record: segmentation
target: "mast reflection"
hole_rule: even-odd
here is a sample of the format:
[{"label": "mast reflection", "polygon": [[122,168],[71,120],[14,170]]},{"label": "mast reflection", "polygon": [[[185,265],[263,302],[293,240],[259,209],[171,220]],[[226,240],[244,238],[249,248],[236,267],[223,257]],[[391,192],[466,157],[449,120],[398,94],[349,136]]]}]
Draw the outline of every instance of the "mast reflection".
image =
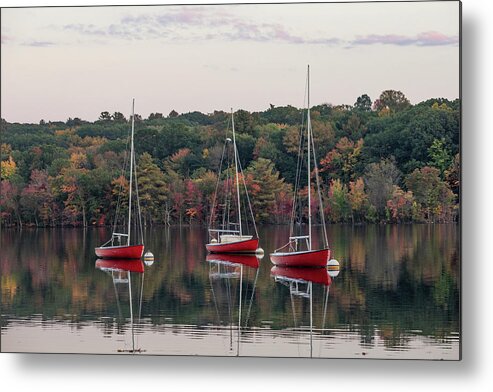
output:
[{"label": "mast reflection", "polygon": [[[237,335],[236,357],[240,355],[240,347],[242,322],[244,279],[247,283],[245,289],[247,293],[248,308],[244,323],[245,329],[248,325],[249,319],[259,272],[259,265],[261,257],[256,255],[213,254],[208,254],[205,261],[209,263],[209,278],[212,295],[219,323],[226,322],[229,324],[230,337],[230,351],[233,352],[233,332],[235,328],[235,321],[233,318],[233,308],[235,303],[238,304]],[[237,302],[234,297],[237,293],[233,291],[232,284],[232,280],[238,280],[238,298]],[[256,270],[251,288],[248,287],[249,271]],[[227,308],[227,315],[223,316],[224,308]],[[247,290],[251,290],[250,294]]]},{"label": "mast reflection", "polygon": [[284,267],[274,266],[271,270],[271,274],[275,282],[279,283],[289,288],[294,323],[296,328],[296,319],[294,299],[296,297],[309,300],[310,330],[310,358],[313,358],[313,284],[324,286],[324,294],[322,332],[325,327],[325,321],[330,285],[332,284],[332,280],[326,268],[308,268]]},{"label": "mast reflection", "polygon": [[116,298],[119,316],[123,320],[120,303],[119,287],[128,286],[129,303],[130,313],[130,320],[132,343],[132,348],[118,350],[118,352],[125,352],[134,354],[144,352],[141,348],[135,348],[134,317],[132,299],[132,290],[131,273],[141,274],[141,285],[139,299],[139,307],[138,318],[140,323],[142,303],[142,296],[144,280],[144,263],[139,259],[124,259],[120,260],[112,259],[97,259],[95,265],[95,267],[111,276]]}]

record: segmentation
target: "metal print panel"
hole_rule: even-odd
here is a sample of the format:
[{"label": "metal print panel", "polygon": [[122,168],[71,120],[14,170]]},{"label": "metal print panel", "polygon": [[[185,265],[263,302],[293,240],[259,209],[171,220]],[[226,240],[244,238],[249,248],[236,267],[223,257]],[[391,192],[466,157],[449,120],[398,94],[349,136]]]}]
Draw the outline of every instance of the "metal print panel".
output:
[{"label": "metal print panel", "polygon": [[1,129],[1,352],[331,358],[454,360],[461,359],[460,150],[460,1],[386,2],[2,8]]}]

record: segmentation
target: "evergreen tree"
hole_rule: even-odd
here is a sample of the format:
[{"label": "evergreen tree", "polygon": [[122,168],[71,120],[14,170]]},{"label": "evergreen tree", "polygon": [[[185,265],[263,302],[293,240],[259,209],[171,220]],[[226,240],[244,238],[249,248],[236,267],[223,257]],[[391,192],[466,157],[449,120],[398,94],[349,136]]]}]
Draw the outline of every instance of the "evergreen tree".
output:
[{"label": "evergreen tree", "polygon": [[154,162],[150,154],[144,152],[139,158],[137,168],[137,183],[142,215],[144,220],[144,224],[151,224],[155,222],[163,222],[164,212],[164,206],[167,200],[168,187],[166,183],[164,174]]},{"label": "evergreen tree", "polygon": [[252,207],[255,215],[256,222],[268,222],[272,220],[271,214],[275,206],[277,194],[282,191],[286,191],[286,185],[271,161],[260,157],[258,160],[253,161],[247,169],[245,173],[249,186],[250,197],[253,205]]}]

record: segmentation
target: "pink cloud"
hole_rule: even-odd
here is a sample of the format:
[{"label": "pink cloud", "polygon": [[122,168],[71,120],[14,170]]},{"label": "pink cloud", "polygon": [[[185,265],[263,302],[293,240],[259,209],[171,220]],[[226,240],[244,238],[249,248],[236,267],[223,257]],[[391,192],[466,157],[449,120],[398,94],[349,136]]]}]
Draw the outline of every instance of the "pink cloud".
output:
[{"label": "pink cloud", "polygon": [[415,36],[408,36],[391,34],[381,35],[372,34],[364,36],[359,36],[354,40],[350,42],[353,45],[367,45],[380,44],[404,46],[414,45],[419,46],[435,46],[454,45],[458,44],[458,36],[448,36],[435,31],[421,32]]},{"label": "pink cloud", "polygon": [[428,31],[430,32],[425,32],[418,34],[417,39],[417,44],[423,46],[447,45],[451,45],[458,44],[459,40],[458,36],[447,36],[441,33],[434,31]]}]

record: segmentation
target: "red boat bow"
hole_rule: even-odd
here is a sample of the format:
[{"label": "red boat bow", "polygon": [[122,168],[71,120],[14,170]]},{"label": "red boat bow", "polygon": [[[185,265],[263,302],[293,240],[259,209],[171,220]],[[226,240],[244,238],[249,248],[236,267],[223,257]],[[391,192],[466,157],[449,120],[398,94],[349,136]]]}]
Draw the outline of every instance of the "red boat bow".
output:
[{"label": "red boat bow", "polygon": [[129,246],[115,246],[101,247],[95,248],[95,252],[98,257],[106,259],[139,259],[142,257],[144,249],[144,245],[131,245]]},{"label": "red boat bow", "polygon": [[220,243],[220,242],[216,243],[212,243],[206,244],[206,248],[209,252],[214,253],[255,253],[258,247],[258,242],[259,242],[258,238],[253,238],[247,240],[231,242]]},{"label": "red boat bow", "polygon": [[274,265],[278,266],[293,267],[315,267],[317,268],[326,267],[328,261],[330,257],[330,249],[323,249],[321,250],[302,251],[292,252],[275,252],[270,254],[271,261]]}]

